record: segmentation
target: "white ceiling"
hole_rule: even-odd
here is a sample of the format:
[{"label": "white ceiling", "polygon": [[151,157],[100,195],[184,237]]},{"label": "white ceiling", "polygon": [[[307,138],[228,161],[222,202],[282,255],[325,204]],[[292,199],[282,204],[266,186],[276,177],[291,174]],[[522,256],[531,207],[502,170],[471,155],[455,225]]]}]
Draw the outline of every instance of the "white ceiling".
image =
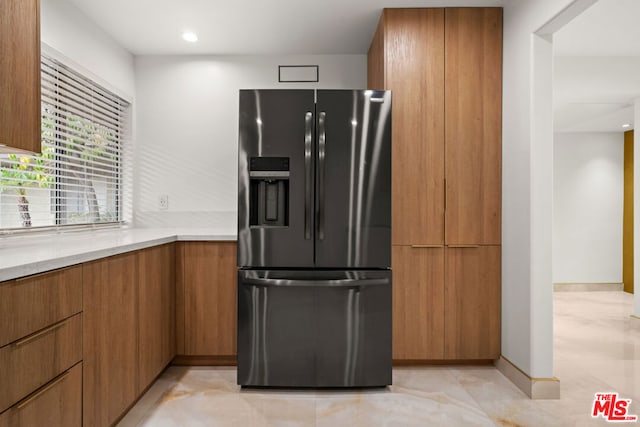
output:
[{"label": "white ceiling", "polygon": [[[386,7],[496,6],[502,6],[505,0],[329,0],[168,0],[65,0],[71,3],[134,55],[194,54],[366,54],[382,9]],[[633,100],[640,95],[640,26],[637,21],[640,16],[640,0],[598,0],[595,4],[553,35],[554,52],[557,57],[554,78],[554,126],[556,131],[622,131],[621,123],[633,122]],[[200,39],[196,44],[185,43],[180,37],[184,30],[196,31]],[[613,57],[627,57],[613,59],[617,66],[602,70],[600,64],[611,64]],[[582,64],[589,57],[590,64]]]},{"label": "white ceiling", "polygon": [[554,80],[554,129],[560,132],[621,132],[627,130],[621,127],[625,122],[633,125],[634,113],[634,99],[640,97],[640,26],[638,22],[640,15],[640,0],[598,0],[595,4],[554,34],[553,43],[555,59]]},{"label": "white ceiling", "polygon": [[[162,54],[366,54],[382,8],[387,7],[433,7],[451,5],[451,1],[439,0],[210,0],[68,0],[108,33],[120,44],[135,55]],[[460,6],[502,6],[503,0],[459,0],[454,3]],[[194,44],[188,44],[181,39],[181,35],[186,29],[198,33],[199,41]]]},{"label": "white ceiling", "polygon": [[554,52],[561,56],[640,56],[640,0],[599,0],[584,12],[554,34]]}]

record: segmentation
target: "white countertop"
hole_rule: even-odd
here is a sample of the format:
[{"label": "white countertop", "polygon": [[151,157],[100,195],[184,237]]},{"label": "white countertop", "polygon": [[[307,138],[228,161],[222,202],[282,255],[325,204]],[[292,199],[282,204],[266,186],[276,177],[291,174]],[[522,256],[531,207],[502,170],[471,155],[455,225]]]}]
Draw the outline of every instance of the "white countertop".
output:
[{"label": "white countertop", "polygon": [[170,228],[156,229],[130,228],[68,232],[64,233],[9,236],[0,238],[0,282],[93,260],[175,241],[237,241],[236,230],[198,229],[174,229]]}]

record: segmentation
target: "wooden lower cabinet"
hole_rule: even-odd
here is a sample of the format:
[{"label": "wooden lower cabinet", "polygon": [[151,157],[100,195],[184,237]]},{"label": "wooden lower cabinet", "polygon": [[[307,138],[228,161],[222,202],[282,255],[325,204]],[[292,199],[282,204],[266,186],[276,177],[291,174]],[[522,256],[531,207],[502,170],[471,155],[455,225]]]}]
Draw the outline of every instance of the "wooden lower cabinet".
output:
[{"label": "wooden lower cabinet", "polygon": [[119,419],[171,361],[175,355],[175,245],[171,243],[83,264],[84,342],[83,421],[85,426],[110,426]]},{"label": "wooden lower cabinet", "polygon": [[6,346],[0,348],[0,413],[82,360],[82,315],[78,314]]},{"label": "wooden lower cabinet", "polygon": [[181,355],[222,357],[233,363],[236,355],[236,242],[183,242],[162,245],[94,261],[53,272],[0,283],[0,303],[9,304],[3,313],[9,313],[28,322],[28,329],[7,317],[0,322],[0,338],[14,341],[0,347],[0,378],[6,380],[0,390],[0,427],[37,426],[111,426],[119,420],[176,355],[176,348]]},{"label": "wooden lower cabinet", "polygon": [[112,425],[136,399],[138,395],[138,327],[137,262],[136,253],[127,253],[84,264],[83,269],[83,362],[84,366],[83,383],[83,425],[97,427]]},{"label": "wooden lower cabinet", "polygon": [[151,382],[156,378],[175,356],[175,244],[167,244],[138,251],[138,286],[139,290],[138,301],[138,316],[139,320],[138,337],[138,381],[138,392],[142,393]]},{"label": "wooden lower cabinet", "polygon": [[496,359],[500,357],[501,345],[501,246],[476,246],[474,247],[447,247],[445,258],[445,275],[446,279],[445,294],[445,359],[467,360]]},{"label": "wooden lower cabinet", "polygon": [[0,283],[0,347],[53,324],[82,311],[82,266],[74,266],[40,274],[25,277]]},{"label": "wooden lower cabinet", "polygon": [[[68,370],[34,392],[0,415],[0,427],[17,427],[36,426],[59,427],[82,427],[82,364],[80,363]],[[91,424],[83,424],[86,426]]]},{"label": "wooden lower cabinet", "polygon": [[427,247],[393,246],[392,253],[393,288],[393,360],[403,360],[444,359],[444,247]]},{"label": "wooden lower cabinet", "polygon": [[237,331],[237,293],[236,289],[237,277],[237,246],[235,242],[179,242],[177,251],[176,290],[176,300],[177,354],[188,356],[218,356],[235,357],[237,353],[236,337]]},{"label": "wooden lower cabinet", "polygon": [[500,279],[500,267],[501,253],[500,246],[474,246],[454,247],[420,246],[393,246],[392,256],[393,280],[393,359],[397,362],[451,360],[482,360],[497,359],[500,355],[501,284]]}]

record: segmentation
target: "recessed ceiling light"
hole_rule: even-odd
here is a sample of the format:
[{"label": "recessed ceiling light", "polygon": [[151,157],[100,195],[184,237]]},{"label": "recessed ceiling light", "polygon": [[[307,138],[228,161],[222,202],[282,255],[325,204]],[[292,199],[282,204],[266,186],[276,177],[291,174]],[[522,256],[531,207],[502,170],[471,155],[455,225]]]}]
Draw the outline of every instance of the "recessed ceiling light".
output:
[{"label": "recessed ceiling light", "polygon": [[622,125],[622,128],[627,128],[631,127],[631,124],[627,123],[626,123]]},{"label": "recessed ceiling light", "polygon": [[185,31],[182,35],[183,40],[187,41],[188,42],[193,42],[191,43],[198,41],[198,39],[197,35],[193,32],[189,31]]}]

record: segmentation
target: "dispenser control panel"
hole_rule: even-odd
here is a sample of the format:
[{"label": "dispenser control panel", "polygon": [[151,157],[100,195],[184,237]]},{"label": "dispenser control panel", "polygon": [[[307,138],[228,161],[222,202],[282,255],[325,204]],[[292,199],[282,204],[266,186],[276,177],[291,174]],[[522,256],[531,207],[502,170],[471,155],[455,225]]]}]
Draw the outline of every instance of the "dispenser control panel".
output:
[{"label": "dispenser control panel", "polygon": [[249,171],[289,171],[289,157],[251,157],[250,160]]}]

